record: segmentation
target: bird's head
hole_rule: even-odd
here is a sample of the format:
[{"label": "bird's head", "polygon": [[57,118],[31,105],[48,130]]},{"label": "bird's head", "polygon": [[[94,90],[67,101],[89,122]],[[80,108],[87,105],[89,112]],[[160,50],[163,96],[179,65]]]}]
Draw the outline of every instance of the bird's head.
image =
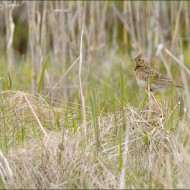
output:
[{"label": "bird's head", "polygon": [[148,67],[148,63],[147,59],[143,56],[143,53],[141,53],[141,54],[137,56],[134,60],[136,61],[136,66],[141,67]]}]

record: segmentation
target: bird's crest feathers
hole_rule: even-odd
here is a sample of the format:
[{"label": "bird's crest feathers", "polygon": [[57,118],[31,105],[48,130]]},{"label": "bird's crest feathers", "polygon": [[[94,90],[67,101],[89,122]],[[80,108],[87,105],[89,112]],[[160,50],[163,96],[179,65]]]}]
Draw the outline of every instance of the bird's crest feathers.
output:
[{"label": "bird's crest feathers", "polygon": [[134,60],[138,59],[143,57],[143,52],[139,54]]}]

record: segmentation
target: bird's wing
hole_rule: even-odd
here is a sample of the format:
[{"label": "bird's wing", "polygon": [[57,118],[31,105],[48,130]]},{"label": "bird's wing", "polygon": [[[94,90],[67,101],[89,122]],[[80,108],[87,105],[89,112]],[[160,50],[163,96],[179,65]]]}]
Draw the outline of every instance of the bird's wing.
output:
[{"label": "bird's wing", "polygon": [[171,85],[172,83],[172,81],[165,76],[163,75],[162,74],[150,69],[145,69],[143,75],[144,75],[143,78],[147,81],[152,80],[152,83],[156,85],[163,85],[163,86],[167,85]]}]

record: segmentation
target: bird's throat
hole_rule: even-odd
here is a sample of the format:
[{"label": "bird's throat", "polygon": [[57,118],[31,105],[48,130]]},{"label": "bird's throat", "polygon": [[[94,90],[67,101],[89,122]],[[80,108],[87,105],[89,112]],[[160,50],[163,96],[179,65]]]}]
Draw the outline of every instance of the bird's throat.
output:
[{"label": "bird's throat", "polygon": [[145,69],[150,68],[146,65],[140,66],[141,65],[136,65],[135,69],[133,70],[135,71],[141,68]]},{"label": "bird's throat", "polygon": [[136,65],[135,70],[134,68],[135,71],[141,67],[142,66]]}]

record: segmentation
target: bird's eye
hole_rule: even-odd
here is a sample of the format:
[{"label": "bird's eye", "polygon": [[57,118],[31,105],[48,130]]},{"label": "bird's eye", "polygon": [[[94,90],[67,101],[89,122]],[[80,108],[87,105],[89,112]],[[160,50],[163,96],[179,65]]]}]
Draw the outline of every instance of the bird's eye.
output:
[{"label": "bird's eye", "polygon": [[138,61],[141,61],[141,59],[138,59]]}]

